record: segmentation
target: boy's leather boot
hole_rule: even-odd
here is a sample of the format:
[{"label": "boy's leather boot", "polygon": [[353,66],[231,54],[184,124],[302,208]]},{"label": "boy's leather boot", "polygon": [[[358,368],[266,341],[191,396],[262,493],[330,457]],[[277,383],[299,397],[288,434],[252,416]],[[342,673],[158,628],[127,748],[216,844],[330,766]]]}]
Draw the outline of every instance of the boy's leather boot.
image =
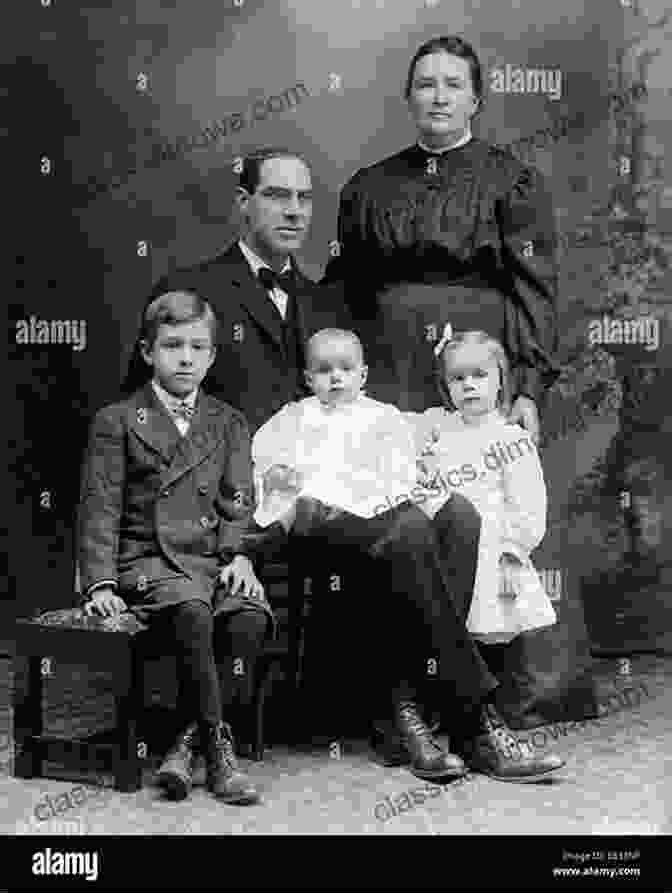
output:
[{"label": "boy's leather boot", "polygon": [[533,782],[545,777],[564,766],[566,761],[551,752],[536,754],[529,743],[518,740],[491,703],[487,703],[480,706],[476,714],[476,725],[473,734],[463,740],[460,751],[470,769],[483,773],[495,779],[516,782]]},{"label": "boy's leather boot", "polygon": [[201,731],[202,750],[206,760],[207,788],[218,798],[229,804],[253,804],[259,802],[259,793],[246,774],[241,771],[238,767],[234,751],[234,743],[231,728],[224,721],[216,724],[205,724]]},{"label": "boy's leather boot", "polygon": [[417,705],[413,701],[405,699],[398,702],[395,712],[394,723],[391,727],[383,730],[377,729],[377,735],[374,746],[383,764],[387,766],[400,766],[410,764],[411,773],[422,779],[458,778],[467,774],[467,768],[461,758],[444,750],[433,738],[431,730],[422,718]]},{"label": "boy's leather boot", "polygon": [[192,723],[178,737],[159,768],[157,780],[159,785],[165,790],[167,796],[172,800],[182,800],[188,796],[192,787],[194,770],[198,759],[196,752],[198,735],[196,723]]}]

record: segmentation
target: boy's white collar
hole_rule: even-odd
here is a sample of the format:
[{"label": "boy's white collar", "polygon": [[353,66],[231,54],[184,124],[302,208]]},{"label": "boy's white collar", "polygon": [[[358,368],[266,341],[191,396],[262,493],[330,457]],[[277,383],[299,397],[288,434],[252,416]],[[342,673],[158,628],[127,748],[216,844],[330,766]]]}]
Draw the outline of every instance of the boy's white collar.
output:
[{"label": "boy's white collar", "polygon": [[184,404],[192,408],[195,406],[198,394],[198,387],[185,397],[181,398],[171,394],[164,389],[154,378],[151,383],[155,393],[163,405],[169,408],[177,405]]}]

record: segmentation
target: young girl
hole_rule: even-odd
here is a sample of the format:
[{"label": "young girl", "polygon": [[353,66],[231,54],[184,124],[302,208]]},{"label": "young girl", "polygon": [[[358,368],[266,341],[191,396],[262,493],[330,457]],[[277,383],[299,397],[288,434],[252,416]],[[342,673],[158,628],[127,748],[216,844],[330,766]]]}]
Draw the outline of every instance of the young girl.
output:
[{"label": "young girl", "polygon": [[505,422],[511,403],[510,373],[505,350],[499,342],[482,331],[471,331],[453,336],[449,324],[435,350],[438,367],[439,388],[446,407],[429,409],[419,418],[418,439],[423,454],[420,463],[421,482],[427,490],[427,497],[420,502],[421,508],[432,518],[455,491],[464,495],[475,505],[482,519],[476,579],[466,627],[475,638],[484,643],[510,642],[519,632],[549,626],[558,619],[529,557],[545,535],[547,503],[546,489],[537,450],[529,434],[522,427]]}]

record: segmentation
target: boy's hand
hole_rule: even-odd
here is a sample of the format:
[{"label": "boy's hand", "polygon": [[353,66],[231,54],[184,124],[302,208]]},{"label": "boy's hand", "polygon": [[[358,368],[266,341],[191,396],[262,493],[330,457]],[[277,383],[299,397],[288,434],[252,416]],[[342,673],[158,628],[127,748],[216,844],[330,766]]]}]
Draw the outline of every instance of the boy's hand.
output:
[{"label": "boy's hand", "polygon": [[228,586],[230,593],[234,596],[242,588],[243,595],[262,601],[266,600],[263,586],[255,574],[251,561],[245,556],[237,555],[230,563],[221,569],[219,578],[221,583]]},{"label": "boy's hand", "polygon": [[97,614],[106,617],[113,617],[127,611],[127,606],[123,599],[117,595],[111,587],[103,587],[93,593],[95,594],[84,604],[84,610],[87,615]]}]

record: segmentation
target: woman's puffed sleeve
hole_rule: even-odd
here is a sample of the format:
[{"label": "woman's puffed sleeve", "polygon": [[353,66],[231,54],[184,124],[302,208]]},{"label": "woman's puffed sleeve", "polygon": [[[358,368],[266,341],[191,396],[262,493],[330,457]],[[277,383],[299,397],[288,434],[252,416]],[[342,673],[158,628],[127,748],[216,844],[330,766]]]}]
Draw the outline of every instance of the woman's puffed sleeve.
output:
[{"label": "woman's puffed sleeve", "polygon": [[559,373],[557,357],[558,345],[557,301],[558,277],[556,259],[556,228],[551,194],[541,173],[533,168],[525,167],[517,176],[506,197],[498,202],[498,225],[501,239],[505,286],[512,300],[507,303],[508,339],[516,372],[515,393],[525,395],[538,402],[544,390],[554,382]]},{"label": "woman's puffed sleeve", "polygon": [[370,210],[371,201],[365,187],[365,169],[359,169],[342,189],[339,201],[337,233],[337,244],[333,247],[322,282],[327,285],[340,283],[344,302],[355,319],[366,318],[374,312],[375,278],[372,274]]}]

